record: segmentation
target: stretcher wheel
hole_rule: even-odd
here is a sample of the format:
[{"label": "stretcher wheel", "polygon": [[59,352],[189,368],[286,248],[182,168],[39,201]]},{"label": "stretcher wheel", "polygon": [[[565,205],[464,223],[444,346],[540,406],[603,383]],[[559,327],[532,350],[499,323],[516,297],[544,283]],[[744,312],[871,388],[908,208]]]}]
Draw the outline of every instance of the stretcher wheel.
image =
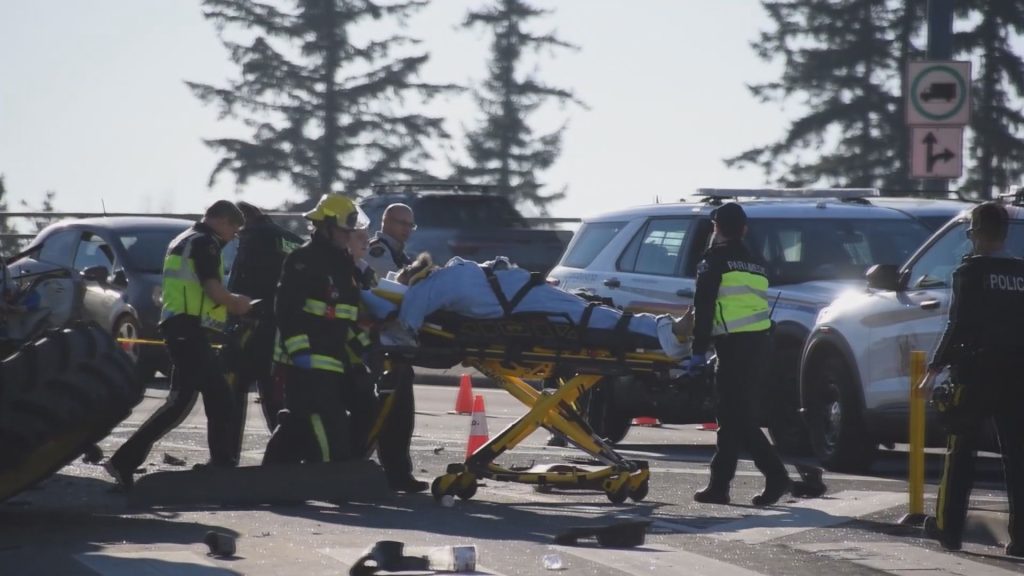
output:
[{"label": "stretcher wheel", "polygon": [[614,504],[620,504],[624,503],[629,495],[629,490],[628,483],[624,483],[623,485],[616,489],[610,491],[606,491],[606,495],[610,502]]},{"label": "stretcher wheel", "polygon": [[456,495],[463,500],[470,500],[477,492],[478,488],[478,484],[475,478],[473,478],[467,483],[466,483],[460,479],[456,486]]},{"label": "stretcher wheel", "polygon": [[629,491],[629,497],[635,502],[639,502],[645,499],[649,492],[649,481],[645,479],[636,489]]},{"label": "stretcher wheel", "polygon": [[451,474],[445,474],[434,479],[431,484],[431,493],[435,500],[435,501],[440,502],[443,497],[449,494],[453,487],[458,476]]}]

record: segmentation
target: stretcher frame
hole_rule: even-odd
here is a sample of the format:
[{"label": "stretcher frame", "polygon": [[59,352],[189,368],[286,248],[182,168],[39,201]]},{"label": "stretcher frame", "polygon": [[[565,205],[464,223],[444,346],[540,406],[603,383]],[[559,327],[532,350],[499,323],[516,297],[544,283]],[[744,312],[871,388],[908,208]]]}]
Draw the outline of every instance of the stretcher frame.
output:
[{"label": "stretcher frame", "polygon": [[[529,410],[477,449],[462,462],[449,464],[444,474],[434,479],[430,491],[437,501],[448,495],[468,500],[476,494],[480,479],[535,485],[541,490],[601,490],[612,503],[620,504],[630,499],[638,503],[648,496],[650,473],[648,461],[626,459],[595,433],[576,408],[578,398],[606,377],[641,373],[665,377],[671,369],[680,367],[677,361],[661,353],[639,351],[615,352],[610,350],[582,347],[556,349],[539,346],[510,350],[508,346],[483,342],[477,346],[457,341],[455,334],[428,323],[420,332],[421,340],[431,343],[419,348],[383,347],[377,350],[385,359],[401,357],[405,361],[420,366],[419,359],[458,354],[462,365],[475,368],[495,381]],[[502,454],[514,448],[539,428],[561,434],[572,444],[596,460],[600,466],[582,466],[570,464],[539,465],[528,468],[503,467],[493,462]],[[560,384],[557,390],[541,392],[523,380],[557,378]],[[558,375],[573,374],[566,379]]]}]

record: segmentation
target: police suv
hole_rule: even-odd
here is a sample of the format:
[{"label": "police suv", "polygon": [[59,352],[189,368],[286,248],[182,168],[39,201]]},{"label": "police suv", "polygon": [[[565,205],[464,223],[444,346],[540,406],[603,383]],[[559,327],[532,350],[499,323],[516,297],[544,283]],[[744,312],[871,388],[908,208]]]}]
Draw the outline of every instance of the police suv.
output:
[{"label": "police suv", "polygon": [[[926,242],[908,261],[900,266],[885,263],[868,271],[868,288],[845,294],[820,311],[805,347],[801,367],[801,399],[815,453],[830,469],[859,472],[869,468],[879,446],[908,441],[908,427],[911,351],[924,351],[928,359],[945,327],[951,293],[952,273],[972,247],[965,233],[969,225],[969,210],[964,210]],[[1007,208],[1011,217],[1006,246],[1014,255],[1024,255],[1024,209],[1020,200]],[[942,438],[931,414],[927,428],[929,444],[941,445]]]},{"label": "police suv", "polygon": [[[583,291],[632,312],[684,314],[693,301],[697,265],[712,233],[711,210],[726,201],[738,199],[748,215],[747,245],[766,260],[770,280],[769,298],[775,323],[773,364],[761,404],[765,409],[764,420],[777,444],[786,451],[810,451],[806,429],[800,416],[798,378],[801,352],[819,311],[843,291],[863,287],[863,273],[874,264],[895,265],[906,260],[929,235],[928,227],[906,211],[874,204],[879,191],[871,189],[732,190],[711,189],[698,192],[703,200],[635,207],[585,219],[560,262],[550,273],[549,281],[568,291]],[[667,423],[706,422],[715,415],[710,390],[631,378],[607,378],[590,397],[588,418],[596,431],[614,442],[623,439],[634,416],[653,416]],[[944,210],[949,218],[961,211],[963,203],[948,201],[927,201],[916,205],[933,213]]]}]

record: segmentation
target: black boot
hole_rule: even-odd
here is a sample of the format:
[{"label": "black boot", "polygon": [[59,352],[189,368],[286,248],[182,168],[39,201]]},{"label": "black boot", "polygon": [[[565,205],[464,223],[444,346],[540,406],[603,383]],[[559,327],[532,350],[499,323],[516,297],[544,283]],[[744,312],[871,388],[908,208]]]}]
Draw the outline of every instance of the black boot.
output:
[{"label": "black boot", "polygon": [[693,497],[694,501],[699,503],[714,504],[720,504],[725,505],[730,503],[729,485],[722,486],[712,482],[705,488],[696,492]]},{"label": "black boot", "polygon": [[1013,541],[1007,545],[1005,549],[1005,554],[1009,556],[1024,558],[1024,543],[1017,541]]},{"label": "black boot", "polygon": [[[937,520],[933,515],[926,518],[924,525],[924,532],[927,537],[938,541],[944,550],[951,551],[959,551],[962,546],[960,539],[952,536],[938,527]],[[1007,547],[1007,554],[1011,553]]]},{"label": "black boot", "polygon": [[768,478],[764,490],[759,494],[753,497],[752,501],[753,505],[762,507],[772,505],[778,502],[782,497],[791,491],[792,483],[788,475],[784,475],[773,478]]},{"label": "black boot", "polygon": [[400,479],[389,480],[388,483],[392,491],[408,493],[419,493],[428,489],[430,485],[427,482],[418,480],[414,477],[410,475]]}]

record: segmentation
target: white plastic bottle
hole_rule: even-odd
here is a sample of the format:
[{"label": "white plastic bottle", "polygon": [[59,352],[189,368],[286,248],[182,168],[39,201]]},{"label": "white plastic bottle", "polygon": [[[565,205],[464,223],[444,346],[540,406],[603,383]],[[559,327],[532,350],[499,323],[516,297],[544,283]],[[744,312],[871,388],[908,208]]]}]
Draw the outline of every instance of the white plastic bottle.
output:
[{"label": "white plastic bottle", "polygon": [[428,551],[427,558],[430,570],[452,572],[472,572],[476,570],[476,561],[477,557],[475,545],[461,545],[457,546],[445,546],[433,548]]}]

